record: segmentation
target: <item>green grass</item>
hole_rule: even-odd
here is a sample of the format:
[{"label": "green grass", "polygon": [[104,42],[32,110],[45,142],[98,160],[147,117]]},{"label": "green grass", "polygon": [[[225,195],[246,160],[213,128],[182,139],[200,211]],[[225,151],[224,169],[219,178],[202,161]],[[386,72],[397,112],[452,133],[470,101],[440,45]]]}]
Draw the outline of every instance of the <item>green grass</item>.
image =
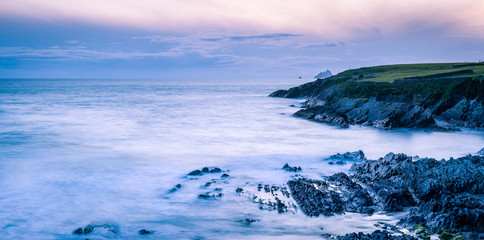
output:
[{"label": "green grass", "polygon": [[462,76],[471,76],[484,75],[484,63],[470,63],[476,65],[472,66],[457,66],[467,63],[423,63],[419,64],[409,64],[387,65],[371,67],[366,67],[344,71],[337,75],[348,77],[353,80],[360,81],[385,82],[393,83],[395,79],[418,77],[464,70],[473,70],[474,73],[470,74],[462,74]]}]

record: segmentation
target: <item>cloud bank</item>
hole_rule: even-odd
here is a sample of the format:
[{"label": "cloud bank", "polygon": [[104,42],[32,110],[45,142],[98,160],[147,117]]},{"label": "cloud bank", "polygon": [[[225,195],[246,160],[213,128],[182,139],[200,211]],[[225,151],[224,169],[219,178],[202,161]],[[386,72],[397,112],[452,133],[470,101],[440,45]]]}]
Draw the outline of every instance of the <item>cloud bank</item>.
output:
[{"label": "cloud bank", "polygon": [[147,29],[155,31],[190,32],[200,32],[209,29],[224,29],[234,33],[245,34],[276,32],[288,32],[296,34],[312,35],[329,39],[352,39],[367,35],[395,36],[404,32],[438,28],[443,35],[463,35],[484,38],[484,32],[475,30],[484,27],[484,0],[425,0],[392,1],[384,0],[349,0],[345,1],[323,0],[305,0],[301,1],[283,0],[250,0],[240,1],[206,0],[202,1],[194,0],[101,0],[61,0],[3,0],[0,15],[12,17],[25,17],[50,21],[79,21],[96,24]]}]

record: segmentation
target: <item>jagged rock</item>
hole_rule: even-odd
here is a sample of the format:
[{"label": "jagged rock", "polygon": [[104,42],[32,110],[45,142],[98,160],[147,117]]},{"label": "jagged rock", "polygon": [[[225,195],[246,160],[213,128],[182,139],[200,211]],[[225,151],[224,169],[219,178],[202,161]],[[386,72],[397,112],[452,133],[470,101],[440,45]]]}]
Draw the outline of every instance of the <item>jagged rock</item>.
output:
[{"label": "jagged rock", "polygon": [[283,169],[287,171],[293,172],[297,172],[302,171],[302,168],[300,167],[295,167],[295,166],[293,167],[289,166],[287,162],[282,168]]},{"label": "jagged rock", "polygon": [[113,224],[88,224],[84,229],[80,227],[73,231],[73,234],[82,235],[86,235],[91,233],[97,228],[102,228],[114,234],[117,234],[119,231],[119,227]]},{"label": "jagged rock", "polygon": [[[290,198],[290,194],[286,186],[279,186],[264,184],[266,185],[258,184],[257,191],[266,193],[264,195],[260,195],[252,194],[252,201],[259,204],[259,209],[263,210],[276,211],[279,213],[293,212],[294,214],[297,210],[297,206],[292,202]],[[240,194],[250,194],[250,192],[245,191],[241,190]]]},{"label": "jagged rock", "polygon": [[322,72],[321,72],[314,77],[314,78],[319,79],[323,79],[333,76],[333,75],[330,70],[327,69],[326,71]]},{"label": "jagged rock", "polygon": [[348,160],[352,160],[359,161],[366,160],[366,158],[362,150],[358,150],[358,151],[351,152],[347,152],[343,154],[339,153],[335,154],[330,156],[329,159],[333,159]]},{"label": "jagged rock", "polygon": [[343,200],[336,192],[331,190],[326,182],[322,181],[300,178],[302,179],[292,180],[288,182],[288,186],[290,187],[292,196],[296,201],[301,209],[306,215],[313,216],[318,216],[321,214],[328,216],[330,216],[336,213],[343,213],[345,209]]},{"label": "jagged rock", "polygon": [[418,128],[457,131],[459,127],[476,128],[484,128],[484,82],[478,78],[466,77],[451,77],[456,74],[463,74],[459,71],[454,71],[449,76],[439,75],[433,75],[404,79],[397,79],[393,83],[364,81],[360,78],[356,79],[344,72],[338,75],[318,80],[285,90],[279,90],[269,95],[273,97],[296,98],[306,98],[305,108],[296,112],[294,116],[343,127],[355,124],[369,126],[384,129],[407,128]]},{"label": "jagged rock", "polygon": [[424,224],[430,232],[436,232],[443,227],[455,231],[473,231],[484,234],[484,206],[482,198],[477,196],[484,193],[484,156],[467,156],[456,159],[438,161],[430,158],[424,158],[416,161],[404,154],[397,154],[389,153],[384,157],[377,160],[364,160],[360,163],[354,163],[351,169],[353,174],[349,176],[343,173],[339,173],[326,177],[322,180],[315,180],[303,178],[292,180],[288,182],[292,195],[304,213],[311,216],[339,214],[345,212],[371,213],[376,210],[393,211],[402,211],[407,207],[414,207],[405,218],[401,219],[399,224],[408,227],[417,224]]},{"label": "jagged rock", "polygon": [[365,234],[361,232],[357,233],[350,233],[343,236],[338,236],[337,239],[340,240],[417,240],[419,239],[408,235],[400,235],[396,236],[387,231],[386,231],[377,230],[370,234]]}]

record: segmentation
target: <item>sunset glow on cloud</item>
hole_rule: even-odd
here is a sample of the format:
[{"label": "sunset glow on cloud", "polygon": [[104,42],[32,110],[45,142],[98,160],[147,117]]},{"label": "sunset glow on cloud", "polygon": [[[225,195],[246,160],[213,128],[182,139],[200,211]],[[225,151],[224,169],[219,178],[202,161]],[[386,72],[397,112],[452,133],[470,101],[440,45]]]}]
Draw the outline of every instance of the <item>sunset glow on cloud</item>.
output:
[{"label": "sunset glow on cloud", "polygon": [[442,0],[420,1],[351,0],[347,1],[329,1],[313,0],[296,2],[286,0],[250,1],[227,1],[217,0],[197,1],[191,0],[169,1],[143,0],[138,1],[116,0],[95,1],[91,0],[78,1],[68,0],[61,1],[53,0],[8,0],[3,2],[0,11],[2,15],[53,21],[67,20],[122,27],[134,27],[155,30],[166,30],[180,32],[189,32],[207,29],[227,29],[241,33],[289,32],[314,35],[329,38],[357,38],[360,34],[378,29],[382,34],[398,34],[411,28],[441,28],[446,33],[461,32],[473,33],[484,38],[484,31],[477,31],[479,26],[484,26],[484,2],[479,0],[455,1]]},{"label": "sunset glow on cloud", "polygon": [[[278,0],[256,1],[189,0],[169,1],[141,0],[136,1],[120,0],[86,0],[82,1],[62,0],[4,0],[0,9],[0,18],[5,20],[0,30],[6,37],[0,43],[0,75],[15,72],[7,63],[13,64],[20,68],[42,58],[86,59],[142,59],[165,58],[200,57],[201,64],[194,67],[217,63],[224,65],[258,62],[265,66],[272,64],[292,65],[294,71],[316,71],[315,66],[327,66],[339,70],[364,64],[382,64],[395,62],[399,54],[401,61],[475,61],[484,57],[480,54],[484,40],[484,1],[476,0],[451,1],[443,0],[417,1],[352,0],[344,1],[324,1],[318,0],[296,1]],[[37,38],[43,44],[31,45],[27,39]],[[459,49],[460,53],[445,53],[451,48]],[[288,63],[287,59],[294,59],[293,63]],[[31,32],[28,28],[37,29]]]}]

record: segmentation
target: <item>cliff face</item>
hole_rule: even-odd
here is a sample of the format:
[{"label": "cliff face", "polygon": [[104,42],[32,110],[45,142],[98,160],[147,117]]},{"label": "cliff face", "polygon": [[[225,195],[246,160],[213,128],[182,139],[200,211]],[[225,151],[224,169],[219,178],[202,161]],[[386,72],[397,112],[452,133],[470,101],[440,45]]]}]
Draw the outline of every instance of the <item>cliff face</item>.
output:
[{"label": "cliff face", "polygon": [[326,79],[322,79],[286,90],[279,90],[271,94],[270,97],[303,98],[307,99],[303,109],[295,113],[295,116],[309,119],[320,122],[338,125],[342,127],[347,127],[351,124],[358,124],[377,127],[383,129],[406,128],[418,128],[456,130],[460,127],[473,128],[484,128],[484,80],[482,76],[474,76],[472,71],[466,70],[460,70],[453,72],[408,78],[398,79],[392,82],[383,82],[361,81],[361,73],[356,80],[353,73],[344,72]]}]

